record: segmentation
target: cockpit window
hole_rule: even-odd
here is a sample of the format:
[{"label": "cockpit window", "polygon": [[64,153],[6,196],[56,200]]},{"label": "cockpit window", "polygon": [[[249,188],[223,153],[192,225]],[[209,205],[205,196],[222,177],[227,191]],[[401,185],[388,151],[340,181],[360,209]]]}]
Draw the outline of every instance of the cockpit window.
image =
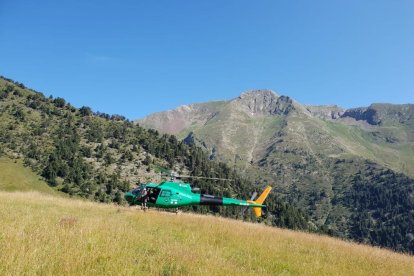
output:
[{"label": "cockpit window", "polygon": [[141,192],[141,188],[139,187],[134,189],[130,192],[135,195],[139,195]]},{"label": "cockpit window", "polygon": [[160,197],[170,197],[171,195],[171,191],[167,190],[163,190],[161,193]]}]

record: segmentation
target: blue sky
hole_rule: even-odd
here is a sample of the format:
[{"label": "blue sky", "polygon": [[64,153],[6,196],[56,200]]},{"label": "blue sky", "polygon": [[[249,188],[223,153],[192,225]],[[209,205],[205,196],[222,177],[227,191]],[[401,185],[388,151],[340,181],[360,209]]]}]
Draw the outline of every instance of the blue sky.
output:
[{"label": "blue sky", "polygon": [[373,102],[414,103],[414,1],[351,0],[301,1],[232,1],[228,0],[188,1],[159,0],[137,1],[74,0],[66,1],[0,0],[0,74],[21,82],[47,95],[63,97],[76,106],[87,105],[98,111],[121,114],[131,119],[139,118],[153,112],[170,109],[182,104],[232,98],[247,90],[258,88],[269,88],[307,104],[336,104],[346,107],[365,106]]}]

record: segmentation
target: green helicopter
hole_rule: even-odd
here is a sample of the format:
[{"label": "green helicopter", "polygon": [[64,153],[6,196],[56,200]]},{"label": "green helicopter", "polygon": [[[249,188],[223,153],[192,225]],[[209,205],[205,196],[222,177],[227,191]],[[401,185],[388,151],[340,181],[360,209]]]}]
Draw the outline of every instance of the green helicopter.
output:
[{"label": "green helicopter", "polygon": [[[257,195],[256,192],[250,200],[244,200],[197,193],[201,190],[197,188],[192,188],[190,184],[182,182],[175,182],[175,176],[169,181],[165,181],[159,184],[150,183],[146,184],[142,184],[138,187],[126,193],[124,197],[130,205],[141,205],[145,209],[149,207],[166,208],[176,208],[177,211],[179,207],[197,205],[224,206],[241,206],[247,208],[251,207],[253,210],[256,217],[262,216],[262,208],[267,207],[263,204],[272,188],[271,186],[267,186],[259,197],[255,200],[254,200]],[[217,180],[229,180],[227,179],[197,177],[187,177],[190,178],[197,178]]]}]

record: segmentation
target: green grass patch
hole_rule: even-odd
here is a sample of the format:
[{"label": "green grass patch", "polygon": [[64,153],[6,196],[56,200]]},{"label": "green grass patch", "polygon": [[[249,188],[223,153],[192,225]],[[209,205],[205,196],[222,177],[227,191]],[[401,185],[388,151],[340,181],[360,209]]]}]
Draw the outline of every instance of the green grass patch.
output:
[{"label": "green grass patch", "polygon": [[23,166],[21,160],[13,160],[6,157],[0,157],[0,191],[37,191],[43,193],[55,195],[60,193],[52,188],[29,168]]},{"label": "green grass patch", "polygon": [[[373,161],[398,171],[403,172],[410,176],[414,176],[414,171],[413,167],[414,161],[414,156],[412,147],[412,143],[402,142],[404,143],[388,143],[380,139],[373,135],[373,131],[375,131],[380,135],[387,136],[390,132],[390,128],[379,128],[369,131],[365,131],[358,127],[354,126],[348,126],[338,123],[326,122],[326,125],[332,134],[340,139],[345,147],[352,153],[356,155]],[[398,129],[393,131],[398,138],[403,136]]]}]

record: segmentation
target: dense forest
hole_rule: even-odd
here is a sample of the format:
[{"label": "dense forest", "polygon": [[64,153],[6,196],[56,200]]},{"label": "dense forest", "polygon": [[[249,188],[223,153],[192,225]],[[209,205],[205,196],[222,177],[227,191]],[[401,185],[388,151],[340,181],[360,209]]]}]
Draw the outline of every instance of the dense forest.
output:
[{"label": "dense forest", "polygon": [[414,182],[401,174],[396,174],[389,170],[378,170],[371,164],[367,164],[367,168],[352,179],[353,184],[345,203],[350,208],[355,210],[351,218],[351,237],[362,242],[370,242],[376,245],[385,246],[402,250],[406,248],[410,251],[414,253],[414,237],[413,233],[414,217],[414,199],[412,196],[414,192]]},{"label": "dense forest", "polygon": [[348,209],[348,212],[332,211],[331,214],[343,214],[328,217],[327,226],[336,219],[338,228],[328,231],[331,235],[352,239],[364,243],[368,243],[379,246],[392,248],[401,251],[414,253],[414,180],[404,175],[382,167],[372,162],[365,160],[347,160],[343,159],[336,161],[333,165],[335,173],[335,196],[332,201],[334,210]]},{"label": "dense forest", "polygon": [[[160,173],[172,170],[196,176],[226,178],[233,180],[221,182],[196,179],[193,184],[201,188],[202,192],[229,197],[249,198],[255,190],[259,192],[266,184],[255,185],[224,163],[212,161],[202,149],[193,145],[188,145],[171,135],[160,135],[157,131],[147,130],[119,115],[111,115],[99,112],[94,112],[88,107],[76,108],[61,98],[45,97],[42,93],[26,88],[23,84],[4,78],[0,78],[0,154],[23,159],[24,163],[45,179],[49,185],[65,193],[75,196],[79,196],[102,202],[124,204],[123,193],[139,183],[161,181]],[[300,210],[282,201],[273,194],[268,200],[268,209],[267,216],[259,220],[265,223],[293,229],[316,230],[309,222],[307,215]],[[241,218],[240,208],[228,207],[219,208],[215,207],[197,206],[191,210],[203,213],[214,213],[236,218]],[[248,215],[245,219],[252,220],[252,216]]]}]

